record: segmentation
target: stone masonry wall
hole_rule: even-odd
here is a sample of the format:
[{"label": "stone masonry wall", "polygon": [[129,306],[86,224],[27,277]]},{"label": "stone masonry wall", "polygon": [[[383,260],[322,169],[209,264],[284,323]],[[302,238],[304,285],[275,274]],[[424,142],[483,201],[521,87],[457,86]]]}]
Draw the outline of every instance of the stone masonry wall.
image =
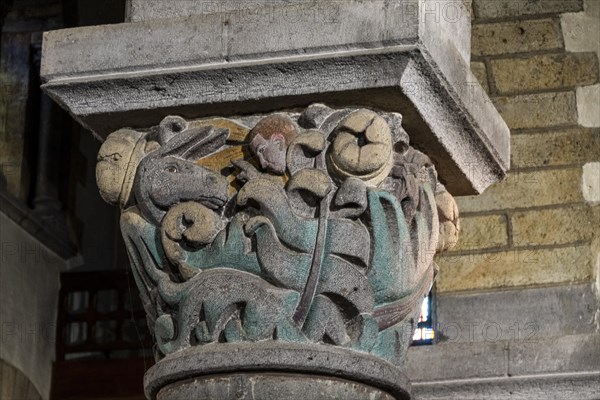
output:
[{"label": "stone masonry wall", "polygon": [[512,161],[511,172],[507,180],[491,187],[481,196],[458,198],[461,215],[461,237],[455,250],[439,259],[440,271],[437,282],[437,293],[521,288],[543,285],[560,285],[595,281],[600,261],[600,168],[599,73],[600,1],[545,0],[475,0],[472,36],[472,69],[511,129]]},{"label": "stone masonry wall", "polygon": [[456,247],[437,259],[439,270],[436,286],[435,307],[437,344],[413,347],[409,353],[408,370],[417,399],[571,399],[597,399],[600,374],[600,95],[599,72],[600,0],[473,0],[472,69],[511,129],[511,172],[506,180],[490,187],[480,196],[457,198],[461,216],[461,235]]}]

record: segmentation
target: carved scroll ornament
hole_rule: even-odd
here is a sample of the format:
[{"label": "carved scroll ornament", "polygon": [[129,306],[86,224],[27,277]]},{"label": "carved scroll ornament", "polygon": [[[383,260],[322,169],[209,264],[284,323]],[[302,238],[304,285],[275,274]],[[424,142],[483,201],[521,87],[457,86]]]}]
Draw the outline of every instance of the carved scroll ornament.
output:
[{"label": "carved scroll ornament", "polygon": [[401,114],[379,113],[364,109],[333,109],[316,103],[300,113],[282,113],[233,119],[216,118],[189,122],[179,117],[166,117],[158,127],[142,132],[124,128],[110,135],[98,153],[97,180],[103,199],[122,208],[121,227],[134,272],[155,338],[157,359],[190,347],[210,344],[269,341],[332,345],[374,355],[401,366],[424,297],[431,287],[435,273],[434,254],[449,247],[457,240],[458,214],[453,198],[444,190],[428,157],[409,146],[408,136],[401,126]]}]

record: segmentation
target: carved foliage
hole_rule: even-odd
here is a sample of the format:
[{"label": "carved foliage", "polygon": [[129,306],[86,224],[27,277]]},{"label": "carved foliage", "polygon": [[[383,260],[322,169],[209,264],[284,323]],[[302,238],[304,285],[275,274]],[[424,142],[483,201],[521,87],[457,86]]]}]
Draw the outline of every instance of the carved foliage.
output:
[{"label": "carved foliage", "polygon": [[[241,119],[217,119],[188,122],[178,117],[167,117],[158,128],[142,133],[124,129],[110,136],[100,151],[98,169],[99,182],[104,198],[123,207],[121,226],[137,282],[156,338],[158,357],[195,345],[229,342],[272,340],[330,344],[368,352],[401,364],[411,336],[420,303],[433,282],[435,249],[448,248],[449,223],[458,230],[457,213],[452,199],[438,182],[430,159],[410,147],[398,114],[380,114],[364,109],[335,110],[316,103],[301,114],[284,113]],[[445,234],[438,246],[440,230]]]}]

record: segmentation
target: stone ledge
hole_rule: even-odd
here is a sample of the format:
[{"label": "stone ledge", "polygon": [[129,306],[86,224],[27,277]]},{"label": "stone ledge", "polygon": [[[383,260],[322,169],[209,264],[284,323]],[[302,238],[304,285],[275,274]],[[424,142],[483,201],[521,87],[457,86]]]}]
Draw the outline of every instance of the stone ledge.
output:
[{"label": "stone ledge", "polygon": [[[418,346],[409,348],[407,363],[407,374],[414,386],[427,386],[444,385],[445,381],[458,380],[472,384],[472,380],[495,379],[515,378],[519,376],[525,379],[532,374],[559,374],[584,373],[598,370],[600,357],[600,335],[595,333],[582,335],[566,335],[559,338],[552,338],[529,341],[496,341],[461,343],[440,343],[429,346]],[[455,394],[452,399],[464,397]],[[476,385],[471,391],[480,387]]]},{"label": "stone ledge", "polygon": [[[362,2],[358,1],[337,2],[339,9],[334,24],[312,19],[299,24],[279,20],[261,24],[242,18],[230,18],[230,13],[218,13],[188,17],[54,31],[45,34],[42,75],[46,82],[44,90],[84,125],[101,137],[123,126],[142,128],[155,125],[167,114],[180,114],[187,118],[265,112],[308,105],[313,102],[327,102],[333,105],[360,105],[401,112],[412,143],[422,149],[433,159],[448,190],[455,195],[479,193],[491,184],[504,178],[509,164],[509,130],[473,74],[456,39],[470,33],[470,19],[452,25],[434,18],[421,18],[422,4],[414,0],[403,0],[392,4],[379,1]],[[413,13],[403,11],[402,6],[415,6]]]},{"label": "stone ledge", "polygon": [[503,377],[483,379],[459,380],[451,381],[418,383],[413,385],[413,392],[415,400],[479,400],[483,399],[490,400],[503,400],[507,399],[516,400],[570,400],[574,399],[583,400],[597,400],[599,395],[598,384],[600,377],[600,371],[580,373],[536,375],[516,377]]},{"label": "stone ledge", "polygon": [[572,335],[530,342],[516,342],[510,344],[508,363],[508,376],[527,375],[537,373],[566,373],[591,371],[600,369],[600,335],[596,333],[587,335]]},{"label": "stone ledge", "polygon": [[[439,294],[435,297],[436,323],[440,341],[461,342],[474,342],[510,340],[520,342],[529,342],[568,335],[589,334],[597,332],[598,324],[594,319],[599,307],[593,284],[574,285],[497,291],[478,293]],[[563,316],[557,319],[557,315]]]},{"label": "stone ledge", "polygon": [[472,343],[437,343],[433,345],[410,347],[408,353],[406,364],[406,372],[410,381],[414,383],[421,382],[432,382],[445,380],[469,378],[486,378],[502,376],[506,374],[507,368],[507,352],[504,342],[474,342]]},{"label": "stone ledge", "polygon": [[[514,391],[516,399],[572,399],[564,392],[572,385],[581,386],[583,393],[590,393],[592,379],[587,378],[589,372],[600,373],[600,338],[596,316],[599,306],[593,283],[518,290],[508,290],[483,293],[464,293],[442,294],[437,296],[435,308],[437,316],[438,337],[442,341],[430,346],[418,346],[409,348],[406,374],[413,383],[413,391],[418,399],[508,399],[507,392]],[[552,397],[551,374],[562,374],[565,380],[557,386],[557,397]],[[526,390],[529,383],[540,388],[540,392],[536,394]],[[486,393],[487,383],[492,384]],[[556,315],[563,315],[559,322]],[[485,327],[493,327],[485,332]],[[573,383],[569,377],[575,377]]]},{"label": "stone ledge", "polygon": [[410,384],[406,379],[403,371],[390,363],[368,354],[329,345],[286,343],[275,341],[263,341],[254,343],[229,343],[216,345],[196,346],[169,355],[148,370],[144,378],[145,395],[149,399],[154,399],[162,388],[179,381],[221,374],[245,372],[282,372],[291,377],[295,374],[307,374],[339,378],[358,382],[378,388],[388,393],[398,400],[405,400],[409,399]]}]

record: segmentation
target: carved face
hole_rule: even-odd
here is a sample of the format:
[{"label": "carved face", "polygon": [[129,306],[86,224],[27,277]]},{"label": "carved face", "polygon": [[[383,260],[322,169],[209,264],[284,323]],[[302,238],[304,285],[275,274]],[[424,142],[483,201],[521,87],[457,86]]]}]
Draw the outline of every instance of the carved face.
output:
[{"label": "carved face", "polygon": [[256,135],[250,144],[251,150],[258,156],[262,168],[275,174],[282,175],[285,173],[287,148],[286,140],[282,134],[273,134],[269,139],[265,139],[262,135]]}]

